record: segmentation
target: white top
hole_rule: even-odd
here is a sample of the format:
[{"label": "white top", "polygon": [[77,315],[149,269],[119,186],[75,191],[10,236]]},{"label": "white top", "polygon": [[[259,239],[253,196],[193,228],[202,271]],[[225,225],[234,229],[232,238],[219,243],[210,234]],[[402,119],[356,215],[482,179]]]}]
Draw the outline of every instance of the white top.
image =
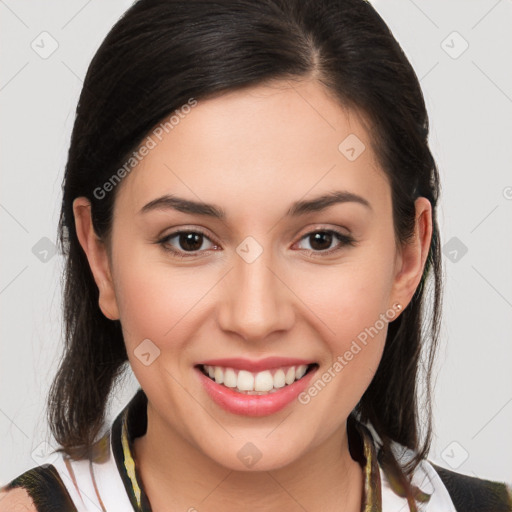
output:
[{"label": "white top", "polygon": [[[133,508],[115,463],[111,445],[111,455],[108,461],[102,464],[94,463],[90,466],[88,461],[72,462],[71,466],[77,482],[77,486],[73,485],[69,470],[61,456],[53,463],[62,478],[78,512],[106,511],[111,512],[125,512],[138,509]],[[412,483],[432,496],[427,504],[418,504],[418,511],[435,512],[456,512],[455,508],[447,490],[436,471],[428,461],[422,461],[414,473]],[[399,496],[393,492],[383,470],[379,466],[380,478],[381,476],[382,512],[405,512],[409,510],[406,499]]]},{"label": "white top", "polygon": [[[96,512],[100,511],[117,512],[150,512],[151,508],[136,468],[133,456],[133,439],[146,431],[147,417],[146,413],[147,397],[140,389],[114,421],[111,427],[94,446],[90,459],[74,461],[63,452],[55,452],[47,456],[41,465],[18,477],[17,487],[25,487],[34,500],[38,512],[56,511],[38,498],[38,494],[54,497],[59,494],[63,497],[60,506],[73,512],[70,502],[74,505],[76,512]],[[362,505],[362,512],[405,512],[409,510],[406,498],[399,496],[392,487],[386,472],[377,460],[380,444],[372,435],[370,430],[350,416],[356,430],[348,429],[350,440],[356,431],[360,434],[359,444],[363,447],[364,457],[361,461],[365,480],[365,501]],[[427,503],[417,502],[418,511],[435,512],[457,512],[446,488],[437,472],[429,461],[423,460],[417,467],[413,475],[412,484],[431,496]],[[41,474],[49,475],[53,471],[43,488],[34,489],[33,472],[38,469]],[[408,449],[394,443],[393,452],[403,462],[414,454]],[[379,486],[381,498],[382,508],[379,507]]]}]

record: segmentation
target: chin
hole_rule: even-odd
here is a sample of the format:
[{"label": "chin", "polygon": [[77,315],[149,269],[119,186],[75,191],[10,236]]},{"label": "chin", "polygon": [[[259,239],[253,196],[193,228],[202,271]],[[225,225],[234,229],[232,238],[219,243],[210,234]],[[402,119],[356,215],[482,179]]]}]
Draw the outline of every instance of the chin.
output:
[{"label": "chin", "polygon": [[291,437],[282,432],[269,440],[268,435],[271,429],[265,428],[265,432],[254,436],[236,436],[227,443],[220,443],[216,440],[212,440],[213,446],[197,447],[208,457],[216,463],[232,471],[252,472],[269,471],[277,470],[285,467],[297,460],[305,452],[304,439],[304,432],[300,435],[295,443]]}]

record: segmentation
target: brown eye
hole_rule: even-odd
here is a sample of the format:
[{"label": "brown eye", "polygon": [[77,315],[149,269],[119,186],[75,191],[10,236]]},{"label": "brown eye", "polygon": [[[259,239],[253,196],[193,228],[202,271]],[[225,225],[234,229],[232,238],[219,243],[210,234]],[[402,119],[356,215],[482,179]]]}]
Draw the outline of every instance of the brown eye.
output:
[{"label": "brown eye", "polygon": [[309,235],[310,244],[313,249],[321,251],[329,249],[332,243],[333,238],[333,234],[329,232],[319,232]]},{"label": "brown eye", "polygon": [[[172,233],[156,242],[162,246],[164,250],[180,258],[195,257],[200,256],[202,252],[219,247],[212,243],[208,236],[204,232],[191,230],[187,231],[183,230]],[[326,255],[340,250],[347,246],[354,246],[356,242],[352,236],[333,230],[318,230],[306,234],[301,240],[309,240],[310,248],[304,249],[308,252],[315,255]],[[211,242],[213,247],[207,248],[203,247],[205,240]],[[333,242],[335,244],[332,249]]]},{"label": "brown eye", "polygon": [[[208,249],[203,247],[204,241],[207,240],[211,242],[207,236],[203,233],[198,231],[177,231],[163,238],[157,242],[167,251],[172,253],[180,257],[196,257],[197,253]],[[173,243],[170,242],[175,239]]]},{"label": "brown eye", "polygon": [[[355,240],[352,236],[333,230],[320,230],[318,231],[310,232],[301,239],[309,241],[310,249],[306,248],[307,251],[311,253],[330,254],[347,246],[351,246],[355,245]],[[331,249],[332,244],[338,240],[338,245]]]},{"label": "brown eye", "polygon": [[198,233],[181,233],[177,235],[178,239],[178,245],[186,251],[193,251],[201,249],[203,235]]}]

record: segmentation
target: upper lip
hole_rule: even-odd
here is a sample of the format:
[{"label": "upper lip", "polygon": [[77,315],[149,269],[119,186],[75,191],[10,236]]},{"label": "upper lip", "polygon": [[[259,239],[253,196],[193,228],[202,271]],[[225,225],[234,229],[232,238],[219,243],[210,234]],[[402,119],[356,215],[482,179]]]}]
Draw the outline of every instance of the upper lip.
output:
[{"label": "upper lip", "polygon": [[273,356],[258,360],[251,360],[243,358],[223,358],[206,360],[196,364],[199,365],[203,365],[225,367],[253,372],[258,372],[275,368],[292,366],[309,365],[314,363],[314,361],[302,359],[285,357],[277,357]]}]

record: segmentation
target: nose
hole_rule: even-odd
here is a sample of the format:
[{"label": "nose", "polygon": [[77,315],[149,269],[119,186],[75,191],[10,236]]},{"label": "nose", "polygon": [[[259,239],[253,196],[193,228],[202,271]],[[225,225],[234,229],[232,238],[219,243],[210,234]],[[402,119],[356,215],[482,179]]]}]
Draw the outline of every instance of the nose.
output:
[{"label": "nose", "polygon": [[272,258],[266,255],[271,252],[267,249],[255,261],[249,262],[238,256],[234,258],[234,267],[223,280],[221,297],[217,319],[220,327],[223,331],[235,333],[249,343],[265,340],[275,332],[282,336],[284,331],[289,330],[293,324],[295,317],[293,302],[295,296],[290,287],[290,273],[284,271],[278,266],[272,263]]}]

